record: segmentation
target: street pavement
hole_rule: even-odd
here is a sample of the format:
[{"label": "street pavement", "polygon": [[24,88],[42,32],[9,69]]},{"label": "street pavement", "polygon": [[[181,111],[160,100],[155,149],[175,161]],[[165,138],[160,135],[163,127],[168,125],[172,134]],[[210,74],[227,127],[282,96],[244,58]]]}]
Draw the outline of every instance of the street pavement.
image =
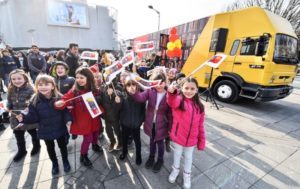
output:
[{"label": "street pavement", "polygon": [[[290,96],[284,99],[265,103],[256,103],[252,101],[243,99],[234,104],[226,104],[218,102],[220,110],[216,109],[210,102],[204,102],[206,110],[205,126],[207,139],[207,145],[205,151],[194,151],[192,173],[192,188],[197,189],[225,188],[232,189],[242,189],[246,188],[257,189],[269,189],[273,188],[292,189],[300,188],[300,87],[299,76],[295,83],[295,90]],[[173,152],[165,153],[165,163],[160,173],[154,173],[143,166],[149,154],[149,139],[141,129],[143,165],[139,166],[135,165],[134,147],[130,148],[128,160],[121,162],[118,158],[120,152],[116,151],[112,153],[107,152],[107,142],[103,138],[100,143],[104,149],[103,153],[97,154],[90,150],[89,155],[93,163],[93,168],[84,168],[79,161],[79,155],[81,140],[80,136],[77,140],[71,140],[68,146],[69,158],[72,168],[71,174],[64,174],[60,157],[59,156],[60,173],[56,176],[51,175],[52,164],[48,157],[43,141],[40,154],[32,157],[28,154],[23,161],[16,163],[11,161],[17,150],[16,142],[11,129],[6,125],[7,129],[0,133],[0,188],[39,188],[43,189],[52,188],[75,188],[124,189],[143,188],[164,189],[169,188],[176,189],[182,187],[182,170],[175,184],[168,183],[168,176],[171,170],[173,158]],[[27,133],[26,138],[28,153],[32,149],[31,138]],[[61,155],[57,147],[57,154]]]}]

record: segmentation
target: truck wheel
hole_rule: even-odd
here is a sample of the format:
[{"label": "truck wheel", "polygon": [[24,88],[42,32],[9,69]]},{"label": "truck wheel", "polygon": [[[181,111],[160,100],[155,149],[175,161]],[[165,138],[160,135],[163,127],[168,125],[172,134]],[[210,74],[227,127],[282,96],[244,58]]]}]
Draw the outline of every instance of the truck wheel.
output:
[{"label": "truck wheel", "polygon": [[223,80],[214,85],[213,92],[214,96],[220,101],[224,102],[228,102],[232,103],[236,101],[238,98],[238,94],[239,90],[236,84],[233,82],[229,80]]}]

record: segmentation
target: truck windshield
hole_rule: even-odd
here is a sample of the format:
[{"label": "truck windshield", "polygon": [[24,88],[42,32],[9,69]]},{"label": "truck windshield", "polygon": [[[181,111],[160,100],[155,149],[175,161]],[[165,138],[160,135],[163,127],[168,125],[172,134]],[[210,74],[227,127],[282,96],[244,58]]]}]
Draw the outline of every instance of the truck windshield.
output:
[{"label": "truck windshield", "polygon": [[292,64],[296,64],[298,63],[297,50],[297,39],[287,35],[281,34],[277,34],[276,37],[275,48],[274,57],[273,59],[275,63]]}]

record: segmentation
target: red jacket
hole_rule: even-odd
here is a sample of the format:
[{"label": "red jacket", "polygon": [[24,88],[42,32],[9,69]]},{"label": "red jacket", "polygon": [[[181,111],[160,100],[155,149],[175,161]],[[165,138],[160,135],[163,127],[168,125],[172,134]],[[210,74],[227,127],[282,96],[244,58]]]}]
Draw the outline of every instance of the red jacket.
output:
[{"label": "red jacket", "polygon": [[182,97],[177,94],[167,93],[167,102],[169,106],[170,106],[172,110],[173,120],[172,128],[170,134],[172,141],[185,147],[189,147],[197,145],[198,150],[204,150],[206,141],[205,137],[204,122],[204,112],[200,113],[196,108],[191,99],[184,98],[184,105],[185,111],[180,110],[179,108]]},{"label": "red jacket", "polygon": [[[72,134],[81,135],[85,135],[90,134],[95,131],[102,129],[102,125],[100,120],[100,116],[93,118],[91,116],[87,108],[86,107],[82,97],[80,97],[70,101],[68,101],[63,108],[67,106],[72,107],[70,110],[73,118],[73,121],[70,129],[70,133]],[[89,91],[82,90],[78,92],[74,92],[71,88],[61,99],[61,100],[65,101],[74,97],[87,93]],[[95,97],[98,94],[94,93],[93,93]]]}]

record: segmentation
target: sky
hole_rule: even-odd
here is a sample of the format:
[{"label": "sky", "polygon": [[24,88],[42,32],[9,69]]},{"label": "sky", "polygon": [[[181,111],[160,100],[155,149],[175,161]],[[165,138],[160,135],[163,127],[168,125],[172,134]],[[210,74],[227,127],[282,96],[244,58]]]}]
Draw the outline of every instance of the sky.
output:
[{"label": "sky", "polygon": [[158,14],[153,10],[148,8],[149,5],[152,5],[154,9],[158,10],[160,13],[160,29],[168,28],[194,20],[216,14],[225,11],[227,5],[232,3],[236,0],[87,0],[88,3],[93,4],[108,6],[115,8],[118,12],[118,28],[119,38],[124,39],[128,39],[140,36],[146,34],[154,32],[158,30]]}]

